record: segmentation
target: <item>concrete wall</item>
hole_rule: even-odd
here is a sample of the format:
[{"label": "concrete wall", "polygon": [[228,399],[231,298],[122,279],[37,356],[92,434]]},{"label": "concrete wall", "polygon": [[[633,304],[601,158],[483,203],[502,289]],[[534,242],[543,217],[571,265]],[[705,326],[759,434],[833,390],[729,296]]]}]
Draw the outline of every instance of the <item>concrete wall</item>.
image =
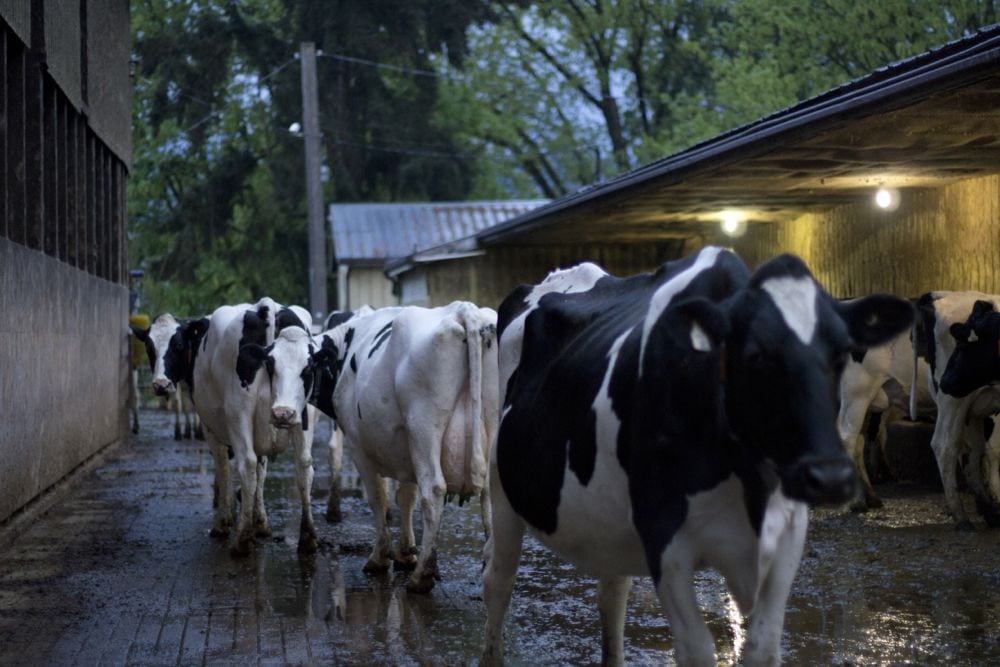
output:
[{"label": "concrete wall", "polygon": [[127,288],[80,271],[39,252],[0,238],[0,357],[0,505],[0,523],[101,450],[126,436],[125,400],[128,298]]},{"label": "concrete wall", "polygon": [[937,189],[902,191],[899,209],[891,212],[882,211],[866,203],[838,208],[821,215],[806,215],[788,224],[751,226],[746,235],[732,243],[735,249],[753,266],[781,252],[789,252],[802,256],[818,279],[835,297],[851,297],[879,291],[912,297],[934,290],[978,290],[989,293],[1000,294],[1000,175],[965,180]]}]

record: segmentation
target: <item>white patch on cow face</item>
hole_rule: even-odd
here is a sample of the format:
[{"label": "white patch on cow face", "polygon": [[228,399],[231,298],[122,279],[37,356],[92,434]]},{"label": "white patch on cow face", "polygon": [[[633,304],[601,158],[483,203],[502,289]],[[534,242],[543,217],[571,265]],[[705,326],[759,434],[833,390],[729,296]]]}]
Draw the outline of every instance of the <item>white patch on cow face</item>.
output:
[{"label": "white patch on cow face", "polygon": [[290,408],[294,413],[294,423],[298,423],[307,401],[302,375],[310,361],[309,345],[311,340],[310,336],[299,327],[289,327],[283,330],[275,340],[270,355],[273,360],[274,366],[272,381],[272,411],[278,408]]},{"label": "white patch on cow face", "polygon": [[725,251],[721,248],[709,246],[699,252],[695,261],[692,265],[669,280],[658,288],[651,299],[649,308],[644,321],[640,350],[639,368],[641,373],[645,349],[649,334],[659,317],[670,304],[674,297],[684,289],[700,274],[715,264],[720,254]]},{"label": "white patch on cow face", "polygon": [[165,356],[169,349],[170,342],[180,326],[178,322],[170,313],[159,315],[152,324],[149,331],[148,336],[156,353],[152,371],[152,383],[168,393],[173,393],[176,389],[172,381],[166,376],[165,365]]},{"label": "white patch on cow face", "polygon": [[818,291],[815,281],[809,277],[804,276],[796,278],[788,277],[772,278],[763,282],[762,289],[768,293],[781,313],[786,324],[804,344],[809,344],[814,336],[818,325],[817,308]]},{"label": "white patch on cow face", "polygon": [[708,352],[712,350],[711,340],[699,324],[696,322],[692,324],[691,335],[691,344],[694,349],[701,352]]}]

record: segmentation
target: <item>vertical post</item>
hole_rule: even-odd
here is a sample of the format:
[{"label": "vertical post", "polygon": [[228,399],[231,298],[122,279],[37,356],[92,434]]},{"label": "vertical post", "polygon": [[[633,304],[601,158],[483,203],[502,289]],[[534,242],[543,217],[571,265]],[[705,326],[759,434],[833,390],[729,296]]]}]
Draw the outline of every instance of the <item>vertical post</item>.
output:
[{"label": "vertical post", "polygon": [[315,321],[319,322],[326,314],[327,309],[326,274],[327,270],[321,178],[321,137],[318,118],[318,100],[315,45],[311,42],[302,42],[301,47],[301,79],[303,110],[303,127],[305,150],[305,167],[309,239],[309,283],[310,309]]}]

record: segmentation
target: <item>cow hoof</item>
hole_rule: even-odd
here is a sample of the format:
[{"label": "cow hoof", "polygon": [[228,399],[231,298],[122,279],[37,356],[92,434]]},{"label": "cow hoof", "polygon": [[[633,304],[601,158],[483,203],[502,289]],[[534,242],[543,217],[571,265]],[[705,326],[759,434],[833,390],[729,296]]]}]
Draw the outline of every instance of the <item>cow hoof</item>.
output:
[{"label": "cow hoof", "polygon": [[325,517],[328,523],[338,523],[342,522],[343,518],[343,514],[340,508],[328,508],[326,512]]},{"label": "cow hoof", "polygon": [[182,439],[182,435],[180,431],[181,430],[175,430],[174,437],[175,440],[180,440]]},{"label": "cow hoof", "polygon": [[955,523],[955,530],[959,532],[975,532],[975,528],[972,522],[968,519],[964,519]]},{"label": "cow hoof", "polygon": [[252,551],[253,541],[249,540],[239,540],[230,547],[230,556],[234,558],[243,558],[249,556]]},{"label": "cow hoof", "polygon": [[423,576],[418,578],[411,577],[407,583],[406,588],[409,593],[420,594],[426,594],[432,591],[435,584],[435,576]]},{"label": "cow hoof", "polygon": [[139,426],[137,423],[132,426],[132,433],[134,434],[138,434],[139,432]]},{"label": "cow hoof", "polygon": [[213,526],[210,532],[210,536],[214,538],[224,538],[229,536],[231,530],[229,526]]},{"label": "cow hoof", "polygon": [[856,513],[866,513],[869,509],[868,504],[862,500],[854,502],[850,504],[849,508],[851,512]]},{"label": "cow hoof", "polygon": [[265,523],[256,525],[254,529],[255,535],[257,537],[267,538],[272,536],[272,530],[269,524]]},{"label": "cow hoof", "polygon": [[363,572],[366,574],[381,574],[387,572],[389,568],[388,562],[380,563],[369,559],[363,567]]},{"label": "cow hoof", "polygon": [[318,550],[319,542],[315,535],[305,535],[300,537],[298,544],[298,552],[301,554],[310,554],[314,553]]}]

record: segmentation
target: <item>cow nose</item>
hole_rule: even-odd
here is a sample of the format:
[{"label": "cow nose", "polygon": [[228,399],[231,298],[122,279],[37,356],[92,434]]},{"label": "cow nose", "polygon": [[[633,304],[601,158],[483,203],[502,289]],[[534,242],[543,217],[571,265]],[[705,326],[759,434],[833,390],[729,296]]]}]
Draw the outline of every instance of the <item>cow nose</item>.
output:
[{"label": "cow nose", "polygon": [[155,395],[160,396],[166,396],[174,392],[173,383],[169,380],[160,378],[162,379],[154,379],[151,384]]},{"label": "cow nose", "polygon": [[802,460],[781,472],[782,489],[788,497],[805,502],[811,506],[842,504],[855,496],[858,484],[857,476],[853,463],[847,457],[811,457]]},{"label": "cow nose", "polygon": [[828,459],[808,462],[804,462],[800,470],[801,492],[801,499],[811,505],[834,505],[843,503],[853,498],[857,491],[858,479],[853,463],[847,459]]},{"label": "cow nose", "polygon": [[295,424],[296,411],[290,407],[284,406],[277,406],[272,408],[271,413],[271,420],[272,424],[280,428],[287,428]]}]

